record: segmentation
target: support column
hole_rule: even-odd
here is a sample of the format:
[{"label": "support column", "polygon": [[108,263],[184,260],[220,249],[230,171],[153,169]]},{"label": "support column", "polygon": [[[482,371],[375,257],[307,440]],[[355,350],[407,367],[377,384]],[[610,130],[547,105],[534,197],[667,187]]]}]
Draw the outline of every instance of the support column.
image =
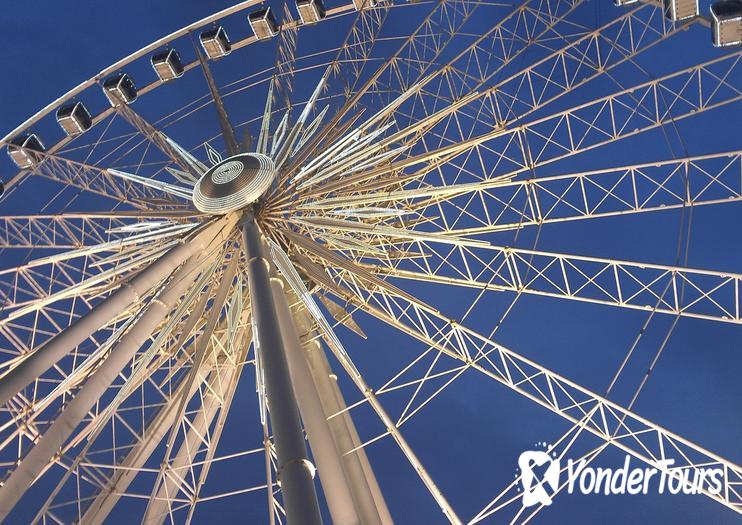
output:
[{"label": "support column", "polygon": [[354,496],[359,505],[359,509],[364,520],[370,519],[369,523],[380,523],[384,525],[393,525],[393,520],[364,449],[360,448],[361,442],[353,422],[321,344],[317,338],[304,343],[304,353],[327,417],[338,414],[329,421],[331,430],[338,448],[342,455],[345,469]]},{"label": "support column", "polygon": [[104,361],[95,371],[13,471],[0,489],[0,521],[4,520],[37,477],[43,471],[94,405],[110,386],[126,365],[186,291],[196,277],[205,260],[196,256],[191,256],[173,276],[162,292],[150,302],[142,316],[134,323]]},{"label": "support column", "polygon": [[209,378],[209,387],[206,391],[201,409],[192,422],[177,452],[171,460],[169,468],[175,476],[164,475],[155,499],[149,499],[148,507],[142,525],[161,525],[168,516],[171,508],[170,500],[176,498],[181,489],[182,480],[187,477],[187,467],[200,447],[199,443],[208,432],[217,413],[222,405],[217,393],[225,392],[237,370],[236,365],[221,371],[213,371]]},{"label": "support column", "polygon": [[[286,358],[294,391],[298,393],[297,398],[298,405],[311,447],[313,457],[316,461],[320,479],[334,525],[357,525],[361,523],[357,514],[350,489],[342,465],[342,460],[336,447],[307,363],[302,353],[302,347],[291,314],[281,278],[275,277],[270,280],[286,354]],[[364,525],[372,525],[372,522],[364,521]]]},{"label": "support column", "polygon": [[247,212],[243,225],[243,246],[247,259],[248,284],[250,293],[251,309],[257,331],[255,335],[260,346],[270,418],[278,459],[278,472],[287,518],[288,525],[318,525],[322,523],[315,489],[312,478],[314,469],[308,458],[294,392],[291,385],[281,332],[272,295],[269,275],[270,263],[266,256],[260,232],[252,214]]},{"label": "support column", "polygon": [[124,282],[118,290],[106,298],[61,332],[56,335],[0,378],[0,406],[4,405],[14,396],[108,322],[125,310],[187,259],[195,254],[203,252],[217,234],[217,230],[225,226],[225,221],[220,220],[205,229],[195,237],[175,246],[149,266],[128,281]]},{"label": "support column", "polygon": [[[176,422],[178,404],[174,402],[169,402],[160,408],[143,433],[144,438],[133,445],[112,476],[109,483],[96,497],[85,511],[80,522],[89,525],[101,525],[106,519],[134,479],[140,473],[139,469],[144,466],[167,433]],[[187,381],[181,381],[169,400],[178,399],[187,385]],[[192,399],[202,382],[198,381],[192,384],[188,393],[188,399]],[[209,363],[204,369],[215,365]]]}]

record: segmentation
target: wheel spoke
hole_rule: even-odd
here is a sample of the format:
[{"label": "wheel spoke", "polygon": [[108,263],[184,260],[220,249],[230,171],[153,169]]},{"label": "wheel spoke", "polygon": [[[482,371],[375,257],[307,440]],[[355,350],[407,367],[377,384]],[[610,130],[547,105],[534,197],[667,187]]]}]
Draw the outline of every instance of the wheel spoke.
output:
[{"label": "wheel spoke", "polygon": [[708,482],[703,483],[702,492],[713,500],[738,512],[742,512],[742,495],[738,490],[742,477],[741,467],[616,404],[589,390],[442,315],[438,311],[418,300],[414,303],[391,295],[383,289],[363,290],[352,284],[351,275],[345,270],[336,270],[333,277],[339,282],[348,285],[343,298],[363,310],[431,346],[451,358],[463,361],[468,366],[572,422],[576,423],[586,417],[585,430],[664,473],[668,477],[682,479],[682,471],[694,472],[700,469],[718,467],[725,473],[721,489],[718,493]]},{"label": "wheel spoke", "polygon": [[412,259],[404,266],[412,269],[397,266],[363,265],[367,269],[379,275],[437,284],[460,286],[483,290],[522,292],[560,298],[718,321],[742,324],[740,296],[742,275],[734,273],[677,267],[495,246],[484,248],[459,247],[441,253],[433,247],[427,245],[423,251],[428,255],[423,266]]},{"label": "wheel spoke", "polygon": [[[463,436],[499,440],[483,419],[492,400],[483,389],[497,382],[562,420],[548,454],[594,462],[612,447],[677,482],[693,475],[706,497],[742,515],[742,467],[669,430],[680,424],[670,409],[661,424],[641,416],[650,386],[669,392],[667,371],[653,373],[684,331],[719,342],[713,353],[693,352],[694,375],[715,374],[709,394],[718,412],[732,408],[714,362],[730,351],[724,334],[742,325],[742,281],[731,224],[742,195],[742,155],[731,131],[742,102],[742,51],[731,46],[714,5],[711,18],[642,1],[614,7],[581,0],[525,0],[517,4],[486,0],[351,0],[326,8],[321,0],[268,6],[247,0],[174,32],[119,61],[54,101],[3,139],[15,168],[0,185],[0,426],[0,518],[37,523],[104,523],[122,511],[148,523],[191,523],[253,504],[270,525],[308,523],[390,525],[393,521],[530,522],[546,507],[519,505],[529,478],[498,471],[462,472],[488,468],[486,450],[450,461],[436,451]],[[606,390],[592,391],[608,352],[621,338],[586,347],[594,366],[578,358],[579,345],[543,354],[535,304],[571,300],[547,311],[551,324],[579,339],[632,329],[632,319],[645,319]],[[578,331],[598,318],[569,319],[573,309],[602,315],[616,326]],[[632,254],[616,254],[633,230],[652,236],[655,246],[630,241]],[[392,450],[413,468],[407,472],[373,461]],[[708,468],[722,473],[721,490],[705,475]],[[399,504],[430,496],[436,507]],[[638,382],[629,377],[646,359],[649,364]],[[507,461],[508,447],[496,446],[496,462]],[[552,498],[565,488],[540,481]],[[698,39],[711,30],[719,50]],[[565,365],[578,366],[582,377],[572,379]],[[677,251],[663,257],[660,248],[675,242]],[[497,342],[515,336],[514,351]],[[452,400],[465,410],[446,414]],[[461,479],[475,483],[464,495]]]}]

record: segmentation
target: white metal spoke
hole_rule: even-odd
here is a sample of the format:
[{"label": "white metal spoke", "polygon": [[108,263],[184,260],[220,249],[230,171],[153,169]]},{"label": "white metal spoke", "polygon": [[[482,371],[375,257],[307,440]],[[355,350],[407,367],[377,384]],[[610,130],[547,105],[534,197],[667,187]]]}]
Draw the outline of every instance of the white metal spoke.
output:
[{"label": "white metal spoke", "polygon": [[[613,6],[578,0],[525,0],[516,5],[490,0],[356,0],[266,5],[246,0],[176,31],[117,62],[49,104],[0,141],[9,154],[0,189],[0,501],[2,519],[40,523],[104,523],[126,512],[130,521],[192,523],[247,505],[269,524],[318,525],[328,516],[338,525],[423,521],[531,523],[546,506],[520,506],[522,477],[509,478],[490,494],[460,461],[455,466],[418,442],[420,429],[444,455],[469,422],[485,435],[493,430],[463,416],[484,417],[489,400],[479,389],[497,382],[566,422],[548,454],[573,454],[592,463],[611,446],[672,478],[699,474],[705,497],[742,514],[742,467],[668,429],[683,427],[671,410],[655,422],[641,416],[635,402],[649,379],[660,389],[673,369],[652,373],[677,343],[676,328],[721,344],[718,353],[693,352],[700,377],[716,359],[729,359],[727,334],[742,325],[742,283],[733,218],[742,199],[742,155],[732,130],[742,102],[742,51],[732,46],[716,50],[698,39],[718,23],[703,13],[676,21],[667,6],[644,1]],[[593,313],[627,331],[632,319],[645,319],[604,396],[587,388],[589,377],[573,379],[559,347],[547,357],[529,344],[546,335],[529,303],[566,299],[547,321],[567,330],[571,308]],[[411,477],[409,498],[429,497],[435,508],[403,506],[388,485],[390,475]],[[721,378],[708,399],[699,394],[698,407],[729,407]],[[643,222],[659,242],[652,247],[621,238]],[[407,473],[376,460],[391,449],[412,467]],[[471,390],[462,414],[443,413],[453,395]],[[720,492],[700,472],[711,467],[724,472]],[[466,507],[465,483],[477,484],[481,499]],[[520,337],[528,358],[497,341]],[[637,390],[628,376],[650,361]],[[604,372],[580,362],[582,375]],[[625,407],[614,400],[634,393]],[[676,241],[673,254],[658,251]]]},{"label": "white metal spoke", "polygon": [[[735,464],[645,419],[475,332],[444,316],[420,301],[410,303],[399,297],[394,297],[382,290],[366,291],[353,286],[343,295],[361,309],[393,325],[452,358],[464,361],[469,366],[570,421],[576,423],[587,416],[584,429],[670,476],[680,476],[678,469],[694,471],[700,468],[717,467],[724,471],[723,489],[717,494],[707,482],[701,490],[712,499],[738,512],[742,511],[742,495],[739,488],[742,483],[742,467]],[[346,283],[345,272],[336,272],[336,279]]]},{"label": "white metal spoke", "polygon": [[[429,254],[424,267],[412,259],[402,267],[368,267],[377,274],[432,283],[452,285],[497,291],[507,290],[644,310],[654,310],[665,313],[711,320],[741,323],[740,274],[562,254],[523,249],[492,246],[488,248],[461,247],[444,252],[434,247],[427,247],[425,251]],[[461,271],[465,266],[470,272]]]}]

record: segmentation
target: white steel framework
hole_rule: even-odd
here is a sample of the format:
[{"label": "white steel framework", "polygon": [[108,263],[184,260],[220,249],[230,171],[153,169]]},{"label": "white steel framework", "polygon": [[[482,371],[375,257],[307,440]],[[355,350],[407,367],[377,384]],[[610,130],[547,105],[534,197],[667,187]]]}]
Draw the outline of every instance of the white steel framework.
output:
[{"label": "white steel framework", "polygon": [[[174,32],[105,69],[33,115],[1,141],[3,146],[51,122],[63,103],[103,97],[100,87],[111,74],[135,68],[164,47],[178,50],[184,72],[171,79],[141,78],[135,100],[106,108],[91,117],[91,127],[71,136],[44,137],[45,150],[22,149],[30,165],[3,178],[5,192],[0,195],[0,522],[105,523],[124,515],[149,524],[198,522],[222,501],[265,523],[361,525],[445,520],[451,523],[528,522],[543,509],[519,506],[521,476],[507,472],[473,504],[460,491],[483,473],[452,474],[413,427],[463,384],[497,383],[555,416],[553,455],[563,457],[585,441],[590,463],[613,448],[675,480],[713,467],[723,471],[721,491],[702,481],[699,495],[727,508],[729,517],[742,513],[742,466],[675,430],[678,423],[643,413],[644,386],[657,384],[655,370],[677,327],[738,330],[742,320],[742,280],[738,246],[729,248],[732,264],[707,253],[695,267],[691,240],[697,215],[708,212],[714,235],[734,237],[737,229],[728,218],[742,199],[742,151],[729,123],[742,117],[742,50],[711,50],[702,16],[675,22],[654,1],[597,7],[589,0],[526,0],[517,5],[479,0],[349,2],[340,6],[311,3],[318,20],[305,24],[288,3],[270,3],[277,30],[256,37],[246,20],[259,2],[247,0]],[[556,348],[557,356],[528,348],[540,320],[517,309],[535,299],[580,310],[590,320],[638,319],[644,323],[615,370],[607,351],[601,371],[575,366],[568,348]],[[389,465],[403,460],[430,508],[403,508],[390,485]],[[197,33],[228,25],[231,51],[216,63],[203,53]],[[634,221],[644,221],[657,238],[630,254],[619,246]],[[464,415],[435,413],[437,430],[450,437]],[[587,238],[600,228],[617,241],[596,256],[579,248],[605,245]],[[464,398],[481,418],[490,401]],[[717,359],[716,352],[696,351],[696,364]],[[714,386],[728,394],[739,404],[736,384]],[[386,328],[395,334],[394,344],[382,345]],[[375,346],[371,358],[354,344]],[[613,377],[605,390],[599,381],[606,373]],[[378,450],[398,454],[386,462]],[[523,341],[504,335],[510,326]]]}]

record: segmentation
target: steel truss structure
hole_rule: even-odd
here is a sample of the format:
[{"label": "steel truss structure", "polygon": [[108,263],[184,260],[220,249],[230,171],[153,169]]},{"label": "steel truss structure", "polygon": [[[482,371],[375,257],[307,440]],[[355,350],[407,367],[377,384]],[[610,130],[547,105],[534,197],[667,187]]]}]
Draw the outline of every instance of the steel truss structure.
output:
[{"label": "steel truss structure", "polygon": [[[690,318],[699,326],[742,324],[742,272],[688,266],[690,221],[696,210],[737,210],[742,199],[742,155],[738,134],[689,145],[696,133],[726,129],[720,121],[742,116],[742,50],[715,50],[700,37],[709,21],[699,17],[673,22],[661,5],[645,1],[608,9],[587,0],[525,0],[517,5],[481,0],[422,2],[379,0],[327,6],[316,0],[300,8],[277,2],[268,14],[248,0],[174,32],[109,67],[36,113],[2,140],[21,169],[5,179],[0,201],[0,467],[0,521],[95,524],[123,515],[149,524],[198,522],[211,504],[239,501],[255,521],[271,523],[390,524],[419,511],[421,521],[529,523],[543,509],[520,506],[520,475],[507,472],[499,495],[490,486],[475,507],[461,502],[446,472],[426,466],[431,455],[405,431],[466,378],[498,383],[560,421],[548,453],[561,458],[577,454],[579,439],[592,444],[580,456],[590,463],[611,447],[672,479],[697,479],[704,469],[721,469],[721,491],[701,475],[695,495],[742,514],[742,466],[642,414],[635,404],[676,326]],[[528,295],[646,321],[605,391],[586,387],[566,366],[548,367],[526,349],[501,344],[499,330]],[[681,232],[675,262],[600,256],[538,246],[542,235],[575,235],[573,228],[672,215],[680,216]],[[435,510],[399,509],[385,485],[389,474],[372,451],[383,440],[391,442]],[[182,57],[170,78],[136,78],[138,90],[111,95],[109,79],[119,71],[136,71],[161,49],[177,49]],[[627,404],[617,400],[616,384],[637,381],[632,369],[639,340],[664,318],[672,325]],[[378,326],[391,329],[413,349],[370,362],[342,333],[374,342]],[[94,113],[79,133],[61,134],[53,114],[71,101],[84,101]],[[38,133],[50,147],[17,144],[26,132]],[[221,195],[208,194],[205,184],[244,186]],[[480,310],[495,312],[487,322],[470,319]],[[224,211],[204,210],[205,197],[212,198]],[[258,174],[272,177],[258,190]]]}]

